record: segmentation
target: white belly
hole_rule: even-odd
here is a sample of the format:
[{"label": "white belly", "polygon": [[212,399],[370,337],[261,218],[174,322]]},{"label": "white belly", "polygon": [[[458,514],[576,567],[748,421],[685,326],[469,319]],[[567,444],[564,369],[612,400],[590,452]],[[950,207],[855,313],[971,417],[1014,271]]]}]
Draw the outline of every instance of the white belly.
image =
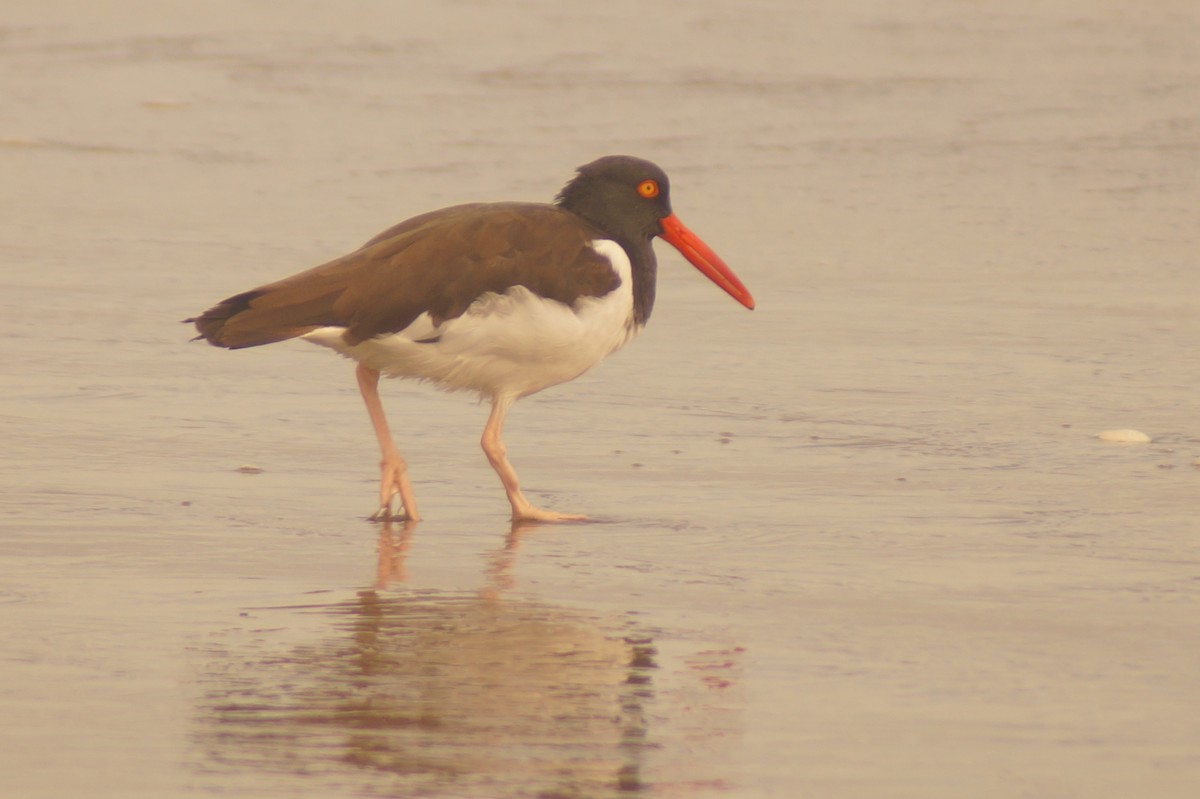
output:
[{"label": "white belly", "polygon": [[629,341],[641,328],[634,323],[632,273],[629,260],[623,248],[611,240],[593,241],[592,248],[609,260],[620,279],[620,286],[602,297],[583,297],[572,306],[539,297],[522,286],[514,287],[502,294],[488,293],[472,304],[464,314],[434,327],[428,314],[423,314],[404,330],[351,345],[344,340],[345,327],[322,327],[302,337],[332,349],[390,377],[412,377],[429,381],[446,390],[472,390],[486,396],[522,397],[579,376]]}]

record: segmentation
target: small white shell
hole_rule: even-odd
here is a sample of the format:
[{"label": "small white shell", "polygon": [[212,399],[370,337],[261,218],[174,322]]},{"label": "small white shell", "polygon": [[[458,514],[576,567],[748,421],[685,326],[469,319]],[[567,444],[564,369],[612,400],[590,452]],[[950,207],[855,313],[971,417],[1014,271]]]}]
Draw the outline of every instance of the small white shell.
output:
[{"label": "small white shell", "polygon": [[1150,443],[1151,439],[1148,435],[1138,430],[1130,429],[1117,429],[1098,432],[1095,436],[1102,441],[1110,442],[1129,443]]}]

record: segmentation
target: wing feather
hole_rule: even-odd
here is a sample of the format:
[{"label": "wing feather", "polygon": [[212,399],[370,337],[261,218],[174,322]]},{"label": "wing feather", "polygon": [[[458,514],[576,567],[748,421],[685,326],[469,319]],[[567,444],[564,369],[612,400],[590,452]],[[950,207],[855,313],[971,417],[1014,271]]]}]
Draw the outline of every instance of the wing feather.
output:
[{"label": "wing feather", "polygon": [[600,297],[617,288],[620,280],[607,261],[591,248],[590,242],[604,235],[574,214],[552,205],[500,203],[457,206],[411,218],[380,233],[354,252],[299,274],[229,297],[188,322],[194,322],[201,337],[218,346],[233,348],[256,346],[299,336],[323,326],[347,327],[345,337],[351,345],[376,336],[401,331],[427,311],[436,324],[463,314],[479,297],[521,285],[542,296],[571,305],[584,296]]}]

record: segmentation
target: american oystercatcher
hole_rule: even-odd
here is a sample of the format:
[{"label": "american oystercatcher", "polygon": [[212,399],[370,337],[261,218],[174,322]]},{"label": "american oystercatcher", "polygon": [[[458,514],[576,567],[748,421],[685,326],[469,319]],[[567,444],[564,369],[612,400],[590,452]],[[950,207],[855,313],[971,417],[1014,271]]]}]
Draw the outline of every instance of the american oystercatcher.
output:
[{"label": "american oystercatcher", "polygon": [[[652,162],[628,156],[606,156],[581,167],[552,204],[506,202],[458,205],[417,216],[383,231],[354,252],[291,277],[232,296],[186,322],[194,323],[201,337],[214,345],[237,350],[298,337],[322,345],[357,361],[357,380],[381,450],[380,508],[371,519],[419,518],[405,463],[393,441],[378,393],[379,375],[424,379],[445,390],[472,390],[491,400],[491,412],[482,435],[481,446],[504,486],[515,520],[578,520],[586,517],[539,509],[524,498],[501,437],[506,414],[517,399],[577,377],[631,340],[649,319],[656,293],[656,262],[651,240],[658,235],[679,250],[695,267],[743,305],[753,310],[755,301],[727,265],[671,212],[668,176]],[[396,515],[391,511],[394,496],[400,497]]]}]

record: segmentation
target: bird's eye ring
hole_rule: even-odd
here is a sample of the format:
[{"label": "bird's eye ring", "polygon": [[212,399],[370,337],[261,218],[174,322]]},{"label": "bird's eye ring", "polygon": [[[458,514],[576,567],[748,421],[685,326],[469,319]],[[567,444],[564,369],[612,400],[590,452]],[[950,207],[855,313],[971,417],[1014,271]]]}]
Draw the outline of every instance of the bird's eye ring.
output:
[{"label": "bird's eye ring", "polygon": [[657,182],[652,179],[647,179],[638,184],[637,189],[639,195],[646,199],[650,199],[658,196],[660,190]]}]

